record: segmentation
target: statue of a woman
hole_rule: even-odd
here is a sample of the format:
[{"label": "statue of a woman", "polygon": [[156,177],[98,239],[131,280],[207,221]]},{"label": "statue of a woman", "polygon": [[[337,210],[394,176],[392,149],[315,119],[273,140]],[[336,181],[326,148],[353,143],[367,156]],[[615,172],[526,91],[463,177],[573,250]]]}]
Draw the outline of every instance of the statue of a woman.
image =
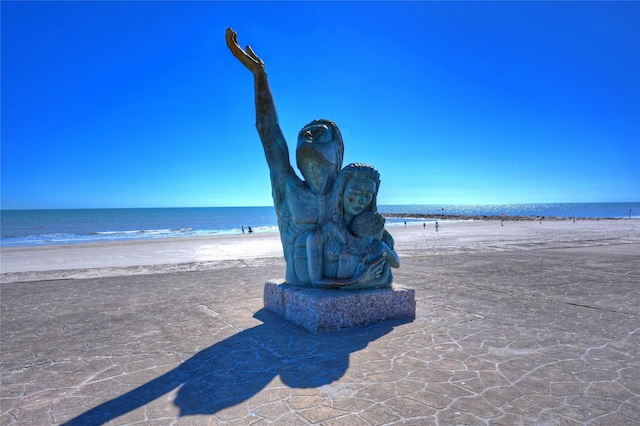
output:
[{"label": "statue of a woman", "polygon": [[[310,281],[314,287],[325,288],[334,288],[338,287],[348,289],[377,288],[391,285],[392,275],[386,272],[389,266],[398,267],[399,261],[393,250],[393,240],[386,230],[382,230],[380,238],[365,238],[362,231],[357,236],[349,232],[355,217],[367,212],[377,212],[377,194],[380,182],[378,171],[370,165],[350,164],[343,169],[338,176],[332,194],[332,218],[328,223],[312,232],[307,236],[307,261]],[[356,261],[345,260],[345,255],[358,256],[358,250],[362,251]],[[357,247],[351,253],[347,253],[352,247]],[[371,260],[370,255],[375,252],[376,256]],[[380,248],[376,250],[370,249],[375,245]],[[376,245],[384,243],[384,247]]]}]

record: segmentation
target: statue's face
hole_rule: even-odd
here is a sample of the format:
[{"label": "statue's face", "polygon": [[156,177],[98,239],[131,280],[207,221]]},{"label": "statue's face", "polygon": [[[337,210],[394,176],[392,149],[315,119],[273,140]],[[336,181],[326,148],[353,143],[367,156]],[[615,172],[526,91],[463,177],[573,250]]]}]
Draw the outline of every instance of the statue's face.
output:
[{"label": "statue's face", "polygon": [[372,201],[376,190],[376,184],[373,180],[365,178],[355,178],[348,182],[345,188],[343,196],[343,207],[345,213],[354,216],[358,215],[368,207]]}]

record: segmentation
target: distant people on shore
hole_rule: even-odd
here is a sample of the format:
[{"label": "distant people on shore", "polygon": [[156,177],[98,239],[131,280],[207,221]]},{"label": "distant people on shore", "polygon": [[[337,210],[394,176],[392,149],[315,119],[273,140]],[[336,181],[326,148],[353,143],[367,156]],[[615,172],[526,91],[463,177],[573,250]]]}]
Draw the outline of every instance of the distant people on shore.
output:
[{"label": "distant people on shore", "polygon": [[241,226],[242,235],[243,233],[244,235],[245,231],[244,226]]},{"label": "distant people on shore", "polygon": [[439,226],[439,224],[437,220],[435,223],[435,228],[436,232],[438,232]]},{"label": "distant people on shore", "polygon": [[253,228],[252,230],[251,226],[248,226],[248,233],[253,233]]}]

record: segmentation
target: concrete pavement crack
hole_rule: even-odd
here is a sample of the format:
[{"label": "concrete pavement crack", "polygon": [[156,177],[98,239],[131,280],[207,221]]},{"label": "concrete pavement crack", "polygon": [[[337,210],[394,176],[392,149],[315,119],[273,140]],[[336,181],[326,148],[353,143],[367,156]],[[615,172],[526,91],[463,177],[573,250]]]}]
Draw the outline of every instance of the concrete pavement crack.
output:
[{"label": "concrete pavement crack", "polygon": [[630,313],[612,309],[607,309],[589,305],[570,302],[559,300],[552,298],[547,298],[546,300],[556,303],[572,306],[580,307],[597,310],[598,311],[608,312],[636,317],[640,316],[639,314]]}]

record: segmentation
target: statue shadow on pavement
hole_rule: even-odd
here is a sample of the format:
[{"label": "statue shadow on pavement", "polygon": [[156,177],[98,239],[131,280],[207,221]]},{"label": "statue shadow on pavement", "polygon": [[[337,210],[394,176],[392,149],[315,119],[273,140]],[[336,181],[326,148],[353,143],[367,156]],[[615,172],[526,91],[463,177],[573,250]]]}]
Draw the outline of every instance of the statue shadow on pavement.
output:
[{"label": "statue shadow on pavement", "polygon": [[103,403],[64,423],[68,425],[92,425],[105,423],[145,405],[179,387],[174,404],[180,409],[180,416],[208,414],[212,415],[223,409],[242,403],[258,393],[277,376],[290,388],[313,388],[328,384],[341,378],[349,368],[349,354],[364,348],[370,343],[390,332],[394,327],[411,320],[389,320],[371,325],[316,334],[311,333],[283,319],[272,312],[262,309],[254,315],[262,324],[238,333],[199,352],[170,371],[114,399]]}]

